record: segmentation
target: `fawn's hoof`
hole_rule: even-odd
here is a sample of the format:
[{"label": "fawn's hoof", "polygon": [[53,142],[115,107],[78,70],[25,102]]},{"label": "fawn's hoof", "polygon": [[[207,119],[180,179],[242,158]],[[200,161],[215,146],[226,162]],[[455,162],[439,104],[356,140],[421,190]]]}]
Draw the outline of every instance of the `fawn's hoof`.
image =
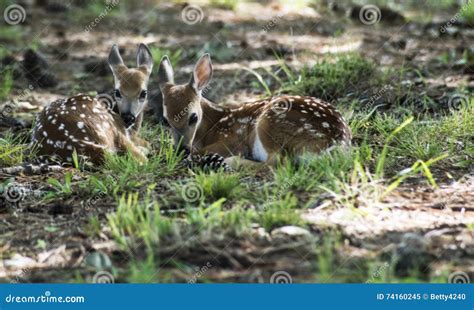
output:
[{"label": "fawn's hoof", "polygon": [[195,154],[189,155],[184,161],[184,165],[190,168],[194,168],[198,167],[208,171],[212,171],[223,170],[227,172],[232,170],[224,161],[224,157],[218,154],[213,153],[207,154],[203,156]]}]

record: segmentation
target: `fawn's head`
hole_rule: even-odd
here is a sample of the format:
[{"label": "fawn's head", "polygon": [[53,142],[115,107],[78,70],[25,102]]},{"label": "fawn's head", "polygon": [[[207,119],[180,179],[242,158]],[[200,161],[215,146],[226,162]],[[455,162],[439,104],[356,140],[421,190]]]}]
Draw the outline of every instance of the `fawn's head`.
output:
[{"label": "fawn's head", "polygon": [[143,111],[146,104],[147,94],[147,87],[150,75],[152,71],[153,61],[151,53],[145,44],[140,44],[137,53],[137,68],[128,68],[124,63],[118,49],[117,45],[113,45],[108,58],[108,62],[114,76],[115,86],[115,91],[114,93],[120,115],[128,128],[132,126]]},{"label": "fawn's head", "polygon": [[190,80],[187,84],[178,85],[174,85],[173,70],[168,57],[164,56],[161,61],[159,69],[159,83],[163,98],[163,115],[171,130],[174,141],[176,147],[180,147],[186,150],[190,150],[192,146],[196,131],[202,120],[203,115],[201,105],[202,91],[210,81],[212,76],[212,65],[209,54],[204,54],[198,61],[195,67]]}]

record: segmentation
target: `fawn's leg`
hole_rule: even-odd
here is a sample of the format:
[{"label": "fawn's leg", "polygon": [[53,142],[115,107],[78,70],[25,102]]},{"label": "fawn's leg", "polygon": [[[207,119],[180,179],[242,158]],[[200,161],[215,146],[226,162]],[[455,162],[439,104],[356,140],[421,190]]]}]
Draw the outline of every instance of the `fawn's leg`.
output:
[{"label": "fawn's leg", "polygon": [[277,163],[276,156],[270,156],[268,160],[264,162],[255,161],[243,158],[244,157],[238,156],[232,156],[225,158],[224,163],[225,163],[235,170],[246,169],[259,169],[263,167],[264,166],[270,166],[274,167]]},{"label": "fawn's leg", "polygon": [[263,162],[256,161],[247,159],[239,155],[234,155],[220,143],[216,143],[205,147],[199,151],[200,154],[213,153],[219,154],[225,158],[224,162],[230,167],[235,170],[246,169],[257,169],[263,167],[266,163],[266,165],[275,166],[276,162],[276,158],[275,154],[269,154],[267,161]]},{"label": "fawn's leg", "polygon": [[128,138],[123,134],[119,133],[117,137],[117,143],[118,147],[120,150],[129,151],[136,160],[143,164],[147,162],[148,160],[146,157],[138,147]]}]

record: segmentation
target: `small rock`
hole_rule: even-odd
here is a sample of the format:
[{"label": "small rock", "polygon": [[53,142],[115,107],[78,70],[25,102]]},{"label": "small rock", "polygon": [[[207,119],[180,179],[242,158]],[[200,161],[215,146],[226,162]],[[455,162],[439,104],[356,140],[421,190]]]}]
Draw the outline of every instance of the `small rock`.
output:
[{"label": "small rock", "polygon": [[396,276],[404,277],[416,274],[420,276],[427,276],[429,273],[429,267],[432,257],[428,252],[430,243],[428,239],[416,233],[405,233],[402,237],[401,241],[397,246],[394,253],[396,262],[395,269]]},{"label": "small rock", "polygon": [[310,232],[308,230],[301,227],[295,226],[285,226],[283,227],[277,228],[272,231],[271,234],[272,237],[285,236],[294,237],[311,236]]},{"label": "small rock", "polygon": [[58,215],[68,215],[73,213],[73,209],[72,206],[68,205],[64,205],[64,204],[59,203],[54,205],[53,205],[48,212],[48,214],[55,216]]},{"label": "small rock", "polygon": [[112,263],[108,255],[102,252],[98,251],[90,254],[86,257],[84,263],[88,266],[94,267],[94,269],[99,270],[104,270],[111,269],[112,267]]},{"label": "small rock", "polygon": [[17,269],[22,268],[26,268],[31,266],[36,265],[36,260],[33,259],[28,257],[23,256],[17,253],[10,258],[11,259],[4,260],[4,266]]}]

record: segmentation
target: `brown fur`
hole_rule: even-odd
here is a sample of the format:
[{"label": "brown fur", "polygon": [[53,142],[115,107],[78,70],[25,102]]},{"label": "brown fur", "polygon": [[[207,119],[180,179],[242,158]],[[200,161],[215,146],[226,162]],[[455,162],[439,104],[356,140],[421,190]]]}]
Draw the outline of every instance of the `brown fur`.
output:
[{"label": "brown fur", "polygon": [[181,143],[185,147],[199,153],[216,153],[229,158],[236,156],[256,161],[262,161],[273,163],[276,156],[281,154],[293,156],[298,156],[305,152],[317,153],[337,143],[350,144],[351,132],[349,127],[340,114],[333,106],[316,98],[297,96],[278,96],[230,107],[216,105],[202,97],[201,93],[212,77],[212,66],[209,54],[205,54],[200,58],[195,67],[190,83],[183,85],[174,85],[173,72],[169,59],[165,55],[161,61],[159,70],[160,86],[163,96],[163,104],[164,116],[172,129],[175,144]]},{"label": "brown fur", "polygon": [[66,99],[58,100],[52,103],[37,116],[36,125],[33,130],[32,142],[37,156],[44,159],[55,158],[63,162],[71,162],[74,150],[80,155],[86,156],[95,164],[102,164],[106,152],[116,153],[130,151],[139,161],[145,162],[146,158],[132,140],[127,136],[124,124],[119,115],[109,111],[104,104],[88,96],[80,95]]}]

